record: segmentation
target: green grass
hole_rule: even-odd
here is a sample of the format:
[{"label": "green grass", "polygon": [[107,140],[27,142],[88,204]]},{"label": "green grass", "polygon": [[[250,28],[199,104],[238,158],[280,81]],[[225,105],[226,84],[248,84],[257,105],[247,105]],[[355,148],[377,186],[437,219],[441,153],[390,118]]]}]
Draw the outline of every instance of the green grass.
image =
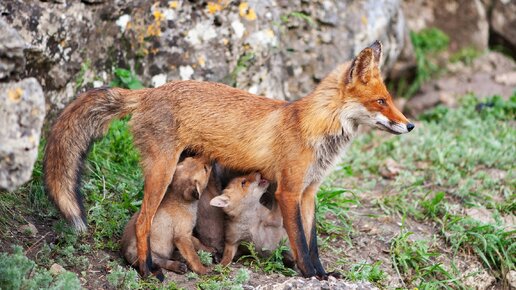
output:
[{"label": "green grass", "polygon": [[215,266],[214,271],[215,275],[205,275],[201,277],[195,275],[191,278],[201,280],[197,284],[198,289],[209,290],[239,290],[244,289],[242,285],[248,281],[249,281],[249,271],[245,269],[240,269],[231,277],[229,267],[224,267],[219,264]]},{"label": "green grass", "polygon": [[359,281],[368,281],[374,283],[380,282],[386,278],[386,275],[380,267],[381,263],[380,262],[376,262],[372,264],[362,262],[351,265],[348,271],[343,273],[344,278],[354,282]]}]

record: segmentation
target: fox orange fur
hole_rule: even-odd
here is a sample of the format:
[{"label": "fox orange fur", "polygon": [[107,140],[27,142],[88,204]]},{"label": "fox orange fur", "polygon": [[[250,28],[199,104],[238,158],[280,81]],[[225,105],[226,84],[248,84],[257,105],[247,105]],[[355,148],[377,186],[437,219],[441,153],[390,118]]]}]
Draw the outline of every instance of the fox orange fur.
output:
[{"label": "fox orange fur", "polygon": [[222,84],[196,81],[174,81],[157,88],[131,91],[117,88],[92,90],[79,96],[65,108],[54,124],[47,143],[44,161],[45,181],[48,192],[63,214],[79,230],[86,230],[85,217],[80,198],[79,183],[81,167],[91,141],[103,135],[112,119],[132,114],[130,124],[136,147],[140,150],[144,179],[144,196],[140,214],[136,223],[137,248],[140,274],[148,275],[153,266],[150,254],[149,234],[152,221],[174,173],[179,157],[184,150],[190,150],[231,169],[247,172],[258,171],[267,179],[277,182],[276,199],[279,204],[294,258],[303,276],[328,277],[319,259],[316,240],[314,216],[315,195],[321,182],[361,124],[398,134],[409,132],[414,127],[394,105],[381,77],[379,66],[382,50],[378,41],[363,50],[351,61],[336,68],[308,95],[294,102],[287,102],[254,95]]}]

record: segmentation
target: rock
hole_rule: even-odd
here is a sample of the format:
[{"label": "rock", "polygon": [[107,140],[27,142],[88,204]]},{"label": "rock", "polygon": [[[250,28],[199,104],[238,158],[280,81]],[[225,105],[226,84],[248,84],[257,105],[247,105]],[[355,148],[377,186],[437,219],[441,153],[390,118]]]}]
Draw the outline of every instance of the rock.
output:
[{"label": "rock", "polygon": [[475,266],[470,265],[470,267],[463,273],[462,277],[464,277],[463,282],[464,286],[469,289],[473,289],[482,290],[492,289],[491,286],[496,282],[496,278],[492,276],[480,265],[479,267],[475,265]]},{"label": "rock", "polygon": [[466,215],[482,223],[486,224],[490,223],[494,223],[495,221],[492,216],[492,212],[482,207],[477,207],[479,208],[469,208],[465,209]]},{"label": "rock", "polygon": [[378,289],[377,287],[368,282],[357,282],[353,283],[331,277],[327,280],[318,280],[315,278],[307,279],[298,277],[294,277],[289,279],[282,283],[272,283],[258,286],[254,289],[259,290],[289,290],[293,289],[306,290],[323,290],[328,289],[337,290],[341,289],[352,290],[354,289],[359,290],[363,290]]},{"label": "rock", "polygon": [[504,0],[495,0],[492,9],[490,22],[491,28],[496,34],[502,38],[512,46],[513,50],[516,50],[516,1]]},{"label": "rock", "polygon": [[472,93],[479,98],[490,97],[494,95],[499,95],[507,100],[513,94],[514,90],[513,80],[516,69],[516,63],[510,58],[502,54],[495,52],[490,52],[481,56],[474,60],[471,66],[461,65],[455,67],[449,74],[438,79],[427,82],[421,87],[420,91],[405,104],[405,111],[411,115],[415,116],[430,108],[440,104],[451,107],[456,105],[458,99],[468,93]]},{"label": "rock", "polygon": [[482,51],[488,49],[489,30],[489,25],[485,8],[480,0],[461,0],[439,1],[413,0],[402,1],[403,11],[407,19],[407,24],[410,30],[417,31],[427,27],[437,27],[446,33],[450,38],[450,47],[451,51],[457,51],[463,48],[473,48]]},{"label": "rock", "polygon": [[[0,10],[6,22],[17,30],[27,44],[25,51],[27,67],[23,75],[36,77],[45,91],[51,117],[84,87],[93,87],[94,80],[84,78],[84,70],[102,77],[102,83],[109,83],[113,67],[132,68],[146,86],[159,85],[163,79],[170,80],[187,79],[221,81],[255,93],[279,99],[296,99],[310,92],[318,82],[338,64],[349,60],[362,49],[378,39],[384,43],[384,73],[388,71],[398,57],[405,41],[404,22],[399,0],[385,0],[380,3],[373,0],[355,1],[351,0],[295,1],[268,0],[264,1],[231,2],[218,8],[210,10],[205,1],[115,1],[93,0],[54,2],[0,1]],[[76,87],[76,80],[85,80]]]},{"label": "rock", "polygon": [[52,264],[49,270],[49,272],[53,275],[58,275],[62,273],[66,272],[66,269],[62,266],[56,263],[55,263],[53,264]]},{"label": "rock", "polygon": [[23,72],[25,68],[25,58],[23,52],[24,47],[25,49],[25,43],[19,34],[2,19],[0,17],[0,31],[2,32],[0,35],[0,79],[4,79],[9,77],[14,74],[19,74]]},{"label": "rock", "polygon": [[19,231],[22,233],[30,235],[32,237],[36,237],[38,233],[38,231],[36,227],[31,223],[26,224],[28,225],[24,225],[20,227]]},{"label": "rock", "polygon": [[36,79],[32,78],[28,78],[18,82],[4,83],[0,83],[0,125],[0,167],[0,188],[9,190],[13,190],[18,186],[30,179],[34,163],[37,157],[41,130],[45,113],[45,102],[42,89]]},{"label": "rock", "polygon": [[384,165],[380,167],[379,171],[382,176],[383,177],[387,179],[394,179],[399,173],[402,169],[402,166],[396,162],[396,161],[390,158],[385,161]]},{"label": "rock", "polygon": [[510,270],[506,275],[506,279],[509,284],[511,288],[512,289],[516,289],[516,271],[514,270]]}]

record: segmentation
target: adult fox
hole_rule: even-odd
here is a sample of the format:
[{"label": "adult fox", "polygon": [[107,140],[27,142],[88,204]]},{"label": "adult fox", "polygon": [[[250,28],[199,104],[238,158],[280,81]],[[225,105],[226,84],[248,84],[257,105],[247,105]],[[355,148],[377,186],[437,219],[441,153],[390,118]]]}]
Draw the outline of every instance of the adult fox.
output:
[{"label": "adult fox", "polygon": [[382,50],[381,42],[377,41],[364,49],[351,61],[336,68],[309,95],[294,102],[287,102],[254,95],[222,84],[196,81],[174,81],[157,88],[132,91],[118,88],[104,88],[91,90],[79,96],[65,108],[54,124],[47,142],[44,161],[45,183],[49,194],[64,216],[80,231],[86,230],[86,222],[79,189],[82,164],[93,139],[102,137],[112,119],[132,114],[130,124],[136,147],[140,150],[144,179],[144,198],[136,225],[137,247],[140,274],[144,276],[161,273],[159,267],[153,265],[150,253],[149,232],[153,218],[171,180],[181,153],[187,149],[218,162],[228,168],[245,172],[258,171],[267,179],[277,182],[276,198],[279,204],[295,260],[303,276],[328,277],[319,259],[314,219],[315,195],[321,182],[361,124],[398,134],[407,133],[415,127],[394,105],[381,77],[379,66]]}]

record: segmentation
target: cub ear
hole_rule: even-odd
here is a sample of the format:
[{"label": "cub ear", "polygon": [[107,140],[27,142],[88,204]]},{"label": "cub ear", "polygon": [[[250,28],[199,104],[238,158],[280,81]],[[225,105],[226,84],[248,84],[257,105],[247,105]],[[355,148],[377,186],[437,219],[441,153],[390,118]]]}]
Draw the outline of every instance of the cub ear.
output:
[{"label": "cub ear", "polygon": [[211,205],[215,207],[219,207],[223,208],[228,206],[229,204],[229,199],[227,196],[223,195],[218,195],[220,196],[217,196],[212,199],[211,198],[210,205]]}]

